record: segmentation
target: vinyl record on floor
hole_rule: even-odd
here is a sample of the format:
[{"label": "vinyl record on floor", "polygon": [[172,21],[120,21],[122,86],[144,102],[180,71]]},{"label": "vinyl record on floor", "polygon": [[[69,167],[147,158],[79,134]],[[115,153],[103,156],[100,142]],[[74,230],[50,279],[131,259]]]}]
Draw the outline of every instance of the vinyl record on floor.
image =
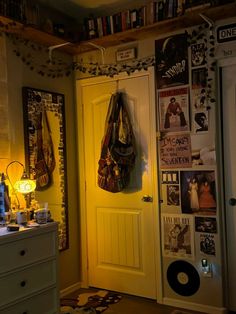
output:
[{"label": "vinyl record on floor", "polygon": [[177,294],[184,296],[190,296],[197,292],[199,288],[200,284],[200,278],[198,273],[194,266],[186,261],[178,260],[179,261],[175,261],[170,264],[167,270],[167,279],[170,286]]}]

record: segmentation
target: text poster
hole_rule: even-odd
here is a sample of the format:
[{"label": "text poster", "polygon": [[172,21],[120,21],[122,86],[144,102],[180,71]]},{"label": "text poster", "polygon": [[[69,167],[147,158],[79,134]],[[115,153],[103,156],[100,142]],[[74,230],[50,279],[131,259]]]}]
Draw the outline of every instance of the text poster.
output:
[{"label": "text poster", "polygon": [[174,134],[172,135],[167,135],[162,138],[160,142],[160,167],[163,168],[179,168],[192,167],[191,144],[191,138],[189,134]]}]

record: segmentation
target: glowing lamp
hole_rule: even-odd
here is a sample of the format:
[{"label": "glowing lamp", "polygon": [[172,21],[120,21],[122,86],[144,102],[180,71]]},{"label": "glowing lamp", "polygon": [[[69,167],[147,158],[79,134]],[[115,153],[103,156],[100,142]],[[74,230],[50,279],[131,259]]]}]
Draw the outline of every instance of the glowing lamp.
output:
[{"label": "glowing lamp", "polygon": [[[29,202],[29,198],[30,198],[29,194],[34,191],[36,187],[36,183],[35,180],[32,180],[28,178],[24,165],[20,162],[15,160],[9,163],[6,169],[6,174],[10,184],[15,192],[18,192],[25,195],[26,201],[28,204]],[[20,165],[23,169],[23,173],[20,180],[18,180],[15,182],[14,187],[9,177],[8,172],[8,167],[13,164],[16,163]],[[18,203],[18,208],[20,204],[19,201],[19,200],[16,194],[15,195]],[[28,198],[27,196],[28,194]]]},{"label": "glowing lamp", "polygon": [[24,173],[22,177],[20,180],[16,181],[14,185],[14,189],[18,192],[24,194],[30,193],[34,191],[36,187],[36,185],[35,181],[28,178],[27,179],[27,174],[25,177]]}]

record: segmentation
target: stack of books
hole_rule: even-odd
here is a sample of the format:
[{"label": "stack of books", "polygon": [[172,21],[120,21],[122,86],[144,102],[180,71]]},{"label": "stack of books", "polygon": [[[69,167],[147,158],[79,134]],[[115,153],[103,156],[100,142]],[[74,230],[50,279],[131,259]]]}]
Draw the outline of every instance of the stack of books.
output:
[{"label": "stack of books", "polygon": [[24,19],[24,0],[7,0],[9,1],[4,0],[0,0],[0,14],[7,17],[11,18],[18,21],[23,21]]},{"label": "stack of books", "polygon": [[137,9],[129,10],[122,11],[110,16],[96,17],[98,18],[92,17],[85,19],[85,27],[86,39],[90,39],[94,38],[101,37],[135,28],[146,26],[164,20],[172,18],[183,15],[187,11],[193,9],[194,7],[199,8],[201,7],[204,8],[211,5],[212,1],[200,0],[152,0],[148,4]]},{"label": "stack of books", "polygon": [[16,21],[17,21],[28,24],[38,26],[39,24],[39,8],[37,4],[33,2],[32,4],[30,0],[0,0],[0,15],[7,17]]}]

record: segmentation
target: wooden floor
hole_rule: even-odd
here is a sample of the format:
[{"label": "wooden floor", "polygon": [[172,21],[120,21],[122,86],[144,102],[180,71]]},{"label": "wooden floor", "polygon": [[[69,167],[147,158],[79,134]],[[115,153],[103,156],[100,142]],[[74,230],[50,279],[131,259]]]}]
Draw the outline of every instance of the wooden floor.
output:
[{"label": "wooden floor", "polygon": [[[107,314],[205,314],[205,313],[183,309],[157,304],[155,300],[152,300],[140,297],[132,296],[124,294],[120,294],[122,297],[120,302],[114,304],[110,304],[108,308],[102,313]],[[91,289],[81,289],[65,297],[68,298],[77,298],[79,294],[84,293],[93,292],[97,290]]]},{"label": "wooden floor", "polygon": [[157,304],[156,301],[138,297],[124,295],[119,303],[111,305],[109,307],[105,312],[104,314],[198,314],[201,312],[195,312],[183,309],[179,309],[168,306]]}]

